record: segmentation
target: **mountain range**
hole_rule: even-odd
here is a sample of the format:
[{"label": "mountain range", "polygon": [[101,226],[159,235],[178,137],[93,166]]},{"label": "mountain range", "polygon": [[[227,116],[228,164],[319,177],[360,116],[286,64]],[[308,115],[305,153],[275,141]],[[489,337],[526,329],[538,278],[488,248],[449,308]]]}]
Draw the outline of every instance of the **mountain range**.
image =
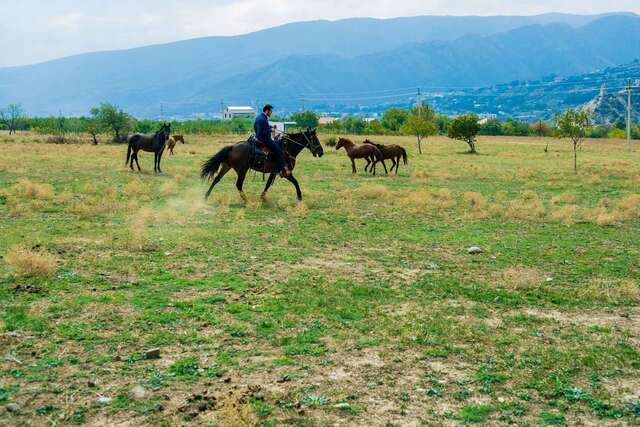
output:
[{"label": "mountain range", "polygon": [[359,103],[353,92],[365,94],[406,87],[455,87],[486,86],[516,80],[536,79],[550,74],[567,76],[630,62],[640,57],[640,16],[623,13],[587,16],[555,14],[525,17],[445,17],[429,16],[380,20],[364,18],[330,21],[301,22],[239,36],[202,38],[127,50],[89,53],[33,65],[0,69],[0,105],[17,101],[31,116],[52,114],[81,115],[100,102],[111,102],[139,117],[157,117],[161,103],[167,116],[186,117],[199,113],[210,114],[220,112],[220,103],[243,104],[271,101],[281,109],[290,111],[300,107],[302,95],[308,99],[306,107]]}]

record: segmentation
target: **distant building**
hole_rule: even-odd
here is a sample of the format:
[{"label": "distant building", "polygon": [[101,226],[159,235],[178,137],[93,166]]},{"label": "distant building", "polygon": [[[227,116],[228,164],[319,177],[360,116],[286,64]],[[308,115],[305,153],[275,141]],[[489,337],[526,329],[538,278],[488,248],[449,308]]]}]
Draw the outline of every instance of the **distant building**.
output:
[{"label": "distant building", "polygon": [[233,119],[237,117],[248,117],[252,118],[256,115],[253,107],[247,106],[226,106],[223,112],[223,120],[229,120]]},{"label": "distant building", "polygon": [[278,132],[285,132],[290,129],[296,127],[297,123],[295,122],[279,122],[269,121],[270,125],[273,127],[275,126]]},{"label": "distant building", "polygon": [[319,124],[322,125],[328,125],[334,123],[337,119],[334,117],[326,116],[324,116],[319,118]]}]

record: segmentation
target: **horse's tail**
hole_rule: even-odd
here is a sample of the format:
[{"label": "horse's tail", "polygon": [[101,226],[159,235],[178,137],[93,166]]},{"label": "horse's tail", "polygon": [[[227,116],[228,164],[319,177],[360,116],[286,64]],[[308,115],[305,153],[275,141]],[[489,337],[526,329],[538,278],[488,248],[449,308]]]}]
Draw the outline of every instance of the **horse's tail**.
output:
[{"label": "horse's tail", "polygon": [[228,146],[219,151],[219,152],[208,160],[202,165],[201,172],[201,178],[204,179],[208,178],[210,179],[214,177],[220,166],[227,158],[232,149],[232,146]]},{"label": "horse's tail", "polygon": [[406,165],[408,164],[408,159],[407,152],[403,147],[402,149],[402,155],[405,166]]},{"label": "horse's tail", "polygon": [[382,161],[384,164],[384,156],[381,149],[375,144],[374,143],[374,147],[376,148],[375,154],[378,161]]}]

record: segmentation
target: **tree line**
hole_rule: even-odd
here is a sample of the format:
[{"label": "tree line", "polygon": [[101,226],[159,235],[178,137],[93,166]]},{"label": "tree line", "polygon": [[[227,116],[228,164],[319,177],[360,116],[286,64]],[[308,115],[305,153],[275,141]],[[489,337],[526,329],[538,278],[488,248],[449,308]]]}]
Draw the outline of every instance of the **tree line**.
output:
[{"label": "tree line", "polygon": [[[159,129],[162,120],[137,119],[114,105],[106,103],[91,109],[90,114],[84,117],[40,117],[28,118],[18,104],[12,104],[0,110],[0,129],[7,130],[11,133],[18,131],[33,131],[41,134],[50,135],[62,142],[70,136],[83,134],[89,135],[95,144],[101,141],[124,142],[131,133],[149,133]],[[456,119],[436,113],[428,104],[424,103],[410,109],[392,108],[385,111],[380,118],[366,119],[356,116],[346,116],[321,125],[318,114],[311,111],[298,112],[286,117],[273,117],[274,121],[293,121],[301,128],[318,128],[320,132],[335,134],[370,135],[411,135],[417,138],[418,148],[421,153],[423,139],[435,134],[445,135],[449,134],[449,128]],[[514,119],[501,120],[494,118],[481,120],[477,118],[477,134],[491,136],[514,136],[553,137],[556,133],[555,123],[539,121],[532,124]],[[246,134],[252,130],[252,120],[247,118],[236,118],[232,120],[210,119],[203,119],[171,121],[172,127],[175,133],[208,135],[225,134]],[[605,126],[590,126],[586,131],[586,138],[626,138],[626,123],[622,120],[618,120],[614,124]],[[632,137],[640,140],[640,126],[632,128]]]}]

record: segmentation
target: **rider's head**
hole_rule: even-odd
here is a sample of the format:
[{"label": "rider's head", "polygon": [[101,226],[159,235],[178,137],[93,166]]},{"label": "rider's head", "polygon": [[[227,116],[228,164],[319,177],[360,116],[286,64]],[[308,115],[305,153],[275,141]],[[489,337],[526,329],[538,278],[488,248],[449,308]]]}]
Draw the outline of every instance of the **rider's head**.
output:
[{"label": "rider's head", "polygon": [[273,106],[269,104],[266,104],[263,108],[263,113],[268,117],[270,117],[273,111]]}]

